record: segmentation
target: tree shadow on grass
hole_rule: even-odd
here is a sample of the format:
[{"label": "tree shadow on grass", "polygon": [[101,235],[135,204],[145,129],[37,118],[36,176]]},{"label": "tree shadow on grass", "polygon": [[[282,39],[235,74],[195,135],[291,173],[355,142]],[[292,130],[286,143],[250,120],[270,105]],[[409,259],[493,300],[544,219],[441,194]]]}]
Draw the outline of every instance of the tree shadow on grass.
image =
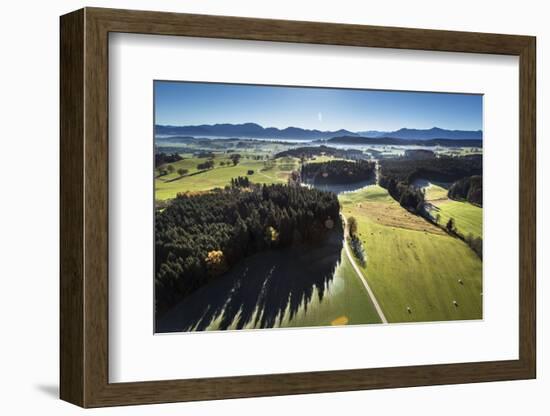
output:
[{"label": "tree shadow on grass", "polygon": [[212,283],[200,289],[188,296],[157,320],[155,329],[157,333],[188,331],[202,331],[208,329],[242,329],[246,327],[269,328],[280,325],[284,318],[293,319],[301,306],[307,307],[316,292],[321,301],[339,263],[343,240],[343,232],[340,228],[331,232],[323,241],[313,245],[299,245],[287,248],[259,253],[244,260],[230,271]]}]

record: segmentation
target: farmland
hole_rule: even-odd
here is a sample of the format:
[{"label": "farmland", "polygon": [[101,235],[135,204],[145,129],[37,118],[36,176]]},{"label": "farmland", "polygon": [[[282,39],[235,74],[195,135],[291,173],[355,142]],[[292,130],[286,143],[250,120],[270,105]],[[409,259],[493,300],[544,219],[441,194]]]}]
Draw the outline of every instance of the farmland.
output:
[{"label": "farmland", "polygon": [[439,228],[408,212],[389,196],[386,190],[377,185],[358,192],[340,195],[343,213],[348,217],[353,216],[357,219],[359,234],[368,256],[367,263],[363,270],[389,322],[405,322],[474,319],[481,319],[482,264],[478,257],[461,241],[446,234]]},{"label": "farmland", "polygon": [[[197,165],[204,162],[204,158],[184,156],[182,160],[171,164],[174,168],[174,172],[164,176],[155,178],[155,199],[160,200],[175,198],[178,192],[199,192],[217,188],[222,188],[229,184],[231,178],[246,176],[251,169],[254,173],[249,177],[252,183],[286,183],[289,173],[297,166],[298,162],[292,158],[284,159],[279,159],[271,165],[263,161],[244,157],[237,165],[233,164],[227,155],[214,153],[214,168],[207,170],[198,170]],[[176,171],[181,168],[188,169],[188,173],[182,177]]]},{"label": "farmland", "polygon": [[[162,332],[231,329],[368,324],[381,323],[381,318],[365,285],[369,285],[375,298],[389,323],[478,319],[482,318],[482,261],[463,240],[447,233],[444,224],[453,217],[458,235],[482,237],[482,209],[469,203],[448,199],[446,183],[434,183],[419,179],[414,185],[423,191],[426,205],[437,219],[440,227],[399,204],[378,182],[378,173],[376,180],[358,182],[357,186],[333,186],[325,184],[318,189],[337,193],[341,214],[346,218],[355,217],[359,235],[366,254],[366,263],[351,267],[354,260],[345,254],[343,237],[331,237],[331,243],[319,246],[297,245],[256,253],[247,257],[221,276],[187,295],[157,320],[157,330]],[[232,142],[230,151],[217,145],[212,147],[178,146],[180,160],[170,163],[170,171],[155,175],[155,200],[167,204],[179,194],[198,195],[229,186],[233,178],[246,177],[252,187],[256,184],[287,184],[292,172],[301,171],[301,165],[338,163],[344,167],[349,163],[358,163],[356,157],[362,153],[354,150],[354,160],[326,154],[317,150],[305,157],[297,157],[291,152],[275,157],[278,152],[296,148],[296,144],[265,144],[239,150],[240,158],[236,164],[231,158],[239,142]],[[375,146],[364,150],[364,160],[377,163]],[[211,169],[198,169],[207,160],[211,160]],[[447,155],[450,150],[439,148],[440,155]],[[460,154],[461,148],[451,150]]]}]

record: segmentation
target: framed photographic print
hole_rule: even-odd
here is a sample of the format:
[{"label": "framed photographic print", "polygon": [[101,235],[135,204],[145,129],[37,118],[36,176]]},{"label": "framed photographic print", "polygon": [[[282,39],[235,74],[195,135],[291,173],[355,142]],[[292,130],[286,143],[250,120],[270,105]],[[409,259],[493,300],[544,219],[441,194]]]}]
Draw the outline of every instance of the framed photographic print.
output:
[{"label": "framed photographic print", "polygon": [[61,16],[61,398],[84,407],[92,407],[535,378],[536,371],[535,296],[535,37],[88,8]]}]

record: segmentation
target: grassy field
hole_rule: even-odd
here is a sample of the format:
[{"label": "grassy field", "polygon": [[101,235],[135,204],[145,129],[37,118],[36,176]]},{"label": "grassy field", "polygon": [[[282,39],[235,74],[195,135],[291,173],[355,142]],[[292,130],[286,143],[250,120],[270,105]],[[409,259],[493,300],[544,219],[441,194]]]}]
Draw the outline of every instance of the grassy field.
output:
[{"label": "grassy field", "polygon": [[471,234],[475,237],[479,237],[483,238],[482,217],[482,208],[466,202],[455,201],[448,199],[450,200],[434,202],[434,205],[439,209],[437,212],[440,216],[440,224],[446,224],[449,219],[453,217],[458,232],[465,237]]},{"label": "grassy field", "polygon": [[[339,195],[343,214],[347,217],[354,216],[358,222],[358,231],[367,255],[367,264],[362,270],[380,305],[390,323],[474,319],[482,318],[482,262],[464,242],[447,234],[440,228],[405,210],[381,187],[374,185],[360,190]],[[172,199],[180,192],[201,192],[228,185],[233,177],[246,176],[254,183],[286,183],[290,172],[299,169],[300,159],[289,157],[267,160],[255,160],[256,156],[266,156],[265,152],[243,151],[241,161],[234,167],[227,154],[219,151],[214,156],[214,169],[197,171],[197,165],[207,160],[182,153],[183,160],[172,163],[175,173],[155,178],[155,199],[160,200]],[[288,309],[276,323],[276,327],[295,327],[379,323],[379,318],[361,282],[344,254],[321,300],[316,288],[312,287],[313,293],[308,302],[292,312]],[[466,235],[482,236],[482,209],[471,204],[448,199],[446,190],[440,186],[431,184],[425,188],[426,198],[439,213],[442,225],[453,217],[459,233]],[[202,288],[200,293],[185,301],[183,308],[191,311],[203,304],[205,297],[213,300],[213,292],[221,290],[215,286]],[[218,316],[213,316],[207,329],[216,329],[228,314],[222,313]],[[321,156],[306,163],[322,162],[335,159],[328,156]],[[242,316],[237,314],[228,329],[237,327]],[[245,328],[257,327],[257,320],[249,319]],[[181,177],[176,173],[179,168],[187,169],[189,173]],[[296,270],[296,257],[289,264]],[[255,172],[248,176],[249,169]],[[259,308],[254,314],[262,313]],[[210,297],[204,294],[210,290]],[[225,294],[220,299],[228,298]]]},{"label": "grassy field", "polygon": [[308,305],[304,305],[291,321],[288,315],[282,320],[281,327],[294,327],[340,325],[367,324],[379,323],[381,322],[369,298],[365,288],[354,271],[344,252],[342,250],[341,262],[336,270],[332,281],[321,303],[318,296],[313,296],[311,301]]},{"label": "grassy field", "polygon": [[340,195],[343,212],[346,217],[354,216],[358,222],[358,232],[367,253],[367,265],[362,269],[389,322],[403,322],[478,319],[482,318],[482,263],[469,247],[459,239],[451,237],[438,228],[419,217],[409,213],[390,197],[384,189],[378,186],[372,186],[360,191]]},{"label": "grassy field", "polygon": [[[288,176],[298,163],[294,160],[277,159],[272,167],[266,165],[265,161],[242,158],[238,165],[234,166],[225,154],[216,154],[214,159],[215,165],[213,169],[202,171],[197,170],[197,164],[205,162],[205,158],[187,157],[180,161],[171,164],[175,169],[174,173],[164,176],[155,178],[155,199],[164,200],[173,198],[180,192],[196,192],[205,191],[219,187],[223,187],[229,184],[231,179],[240,176],[248,176],[252,183],[286,183]],[[181,178],[176,172],[181,168],[188,169],[189,173]],[[253,170],[255,174],[247,175],[248,170]],[[224,166],[220,166],[220,162],[225,162]]]},{"label": "grassy field", "polygon": [[437,185],[433,183],[429,183],[429,185],[424,187],[423,188],[423,189],[425,193],[425,199],[428,201],[434,201],[442,199],[447,199],[448,197],[447,196],[448,190],[441,186]]},{"label": "grassy field", "polygon": [[447,190],[437,185],[431,184],[426,188],[426,200],[435,206],[435,215],[439,214],[440,218],[439,223],[445,225],[451,217],[454,219],[458,233],[464,236],[471,234],[475,237],[483,237],[482,216],[482,208],[467,202],[456,201],[452,200],[447,197]]}]

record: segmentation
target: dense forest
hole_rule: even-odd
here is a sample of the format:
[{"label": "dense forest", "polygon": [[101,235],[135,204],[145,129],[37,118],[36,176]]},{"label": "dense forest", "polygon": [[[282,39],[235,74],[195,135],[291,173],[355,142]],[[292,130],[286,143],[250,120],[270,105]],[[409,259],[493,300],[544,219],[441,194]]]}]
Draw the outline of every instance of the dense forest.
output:
[{"label": "dense forest", "polygon": [[396,200],[404,207],[414,212],[420,213],[422,209],[424,201],[424,196],[421,190],[412,185],[416,179],[423,179],[435,181],[450,182],[456,181],[466,177],[482,175],[482,155],[469,155],[460,157],[439,157],[435,159],[417,160],[402,158],[380,160],[380,177],[379,182],[382,187],[386,188],[392,197]]},{"label": "dense forest", "polygon": [[436,155],[434,151],[423,149],[407,149],[404,153],[404,157],[410,159],[418,160],[427,159],[435,159]]},{"label": "dense forest", "polygon": [[353,149],[339,149],[322,145],[320,146],[309,146],[290,149],[275,154],[274,158],[287,157],[294,157],[304,159],[310,159],[314,157],[323,155],[341,158],[355,159],[363,157],[363,153],[361,150]]},{"label": "dense forest", "polygon": [[376,166],[374,162],[360,160],[355,162],[342,160],[331,160],[331,161],[319,163],[312,163],[304,164],[301,168],[301,176],[302,182],[308,182],[318,184],[346,184],[374,179]]},{"label": "dense forest", "polygon": [[473,204],[482,205],[482,177],[478,175],[466,177],[459,180],[453,183],[449,189],[448,194],[449,198],[457,200],[465,200]]},{"label": "dense forest", "polygon": [[424,179],[445,182],[452,182],[467,176],[478,175],[482,175],[482,155],[469,155],[467,156],[455,157],[441,156],[435,159],[415,160],[402,158],[386,159],[380,161],[380,165],[381,169],[380,176],[381,183],[387,181],[393,177],[399,182],[404,182],[410,184],[417,179]]},{"label": "dense forest", "polygon": [[288,246],[299,242],[319,241],[329,229],[340,226],[339,215],[339,203],[335,194],[307,188],[282,185],[253,185],[243,178],[232,180],[232,186],[196,195],[179,194],[165,209],[156,211],[155,272],[156,310],[161,313],[182,297],[194,291],[222,274],[246,256],[267,249]]}]

